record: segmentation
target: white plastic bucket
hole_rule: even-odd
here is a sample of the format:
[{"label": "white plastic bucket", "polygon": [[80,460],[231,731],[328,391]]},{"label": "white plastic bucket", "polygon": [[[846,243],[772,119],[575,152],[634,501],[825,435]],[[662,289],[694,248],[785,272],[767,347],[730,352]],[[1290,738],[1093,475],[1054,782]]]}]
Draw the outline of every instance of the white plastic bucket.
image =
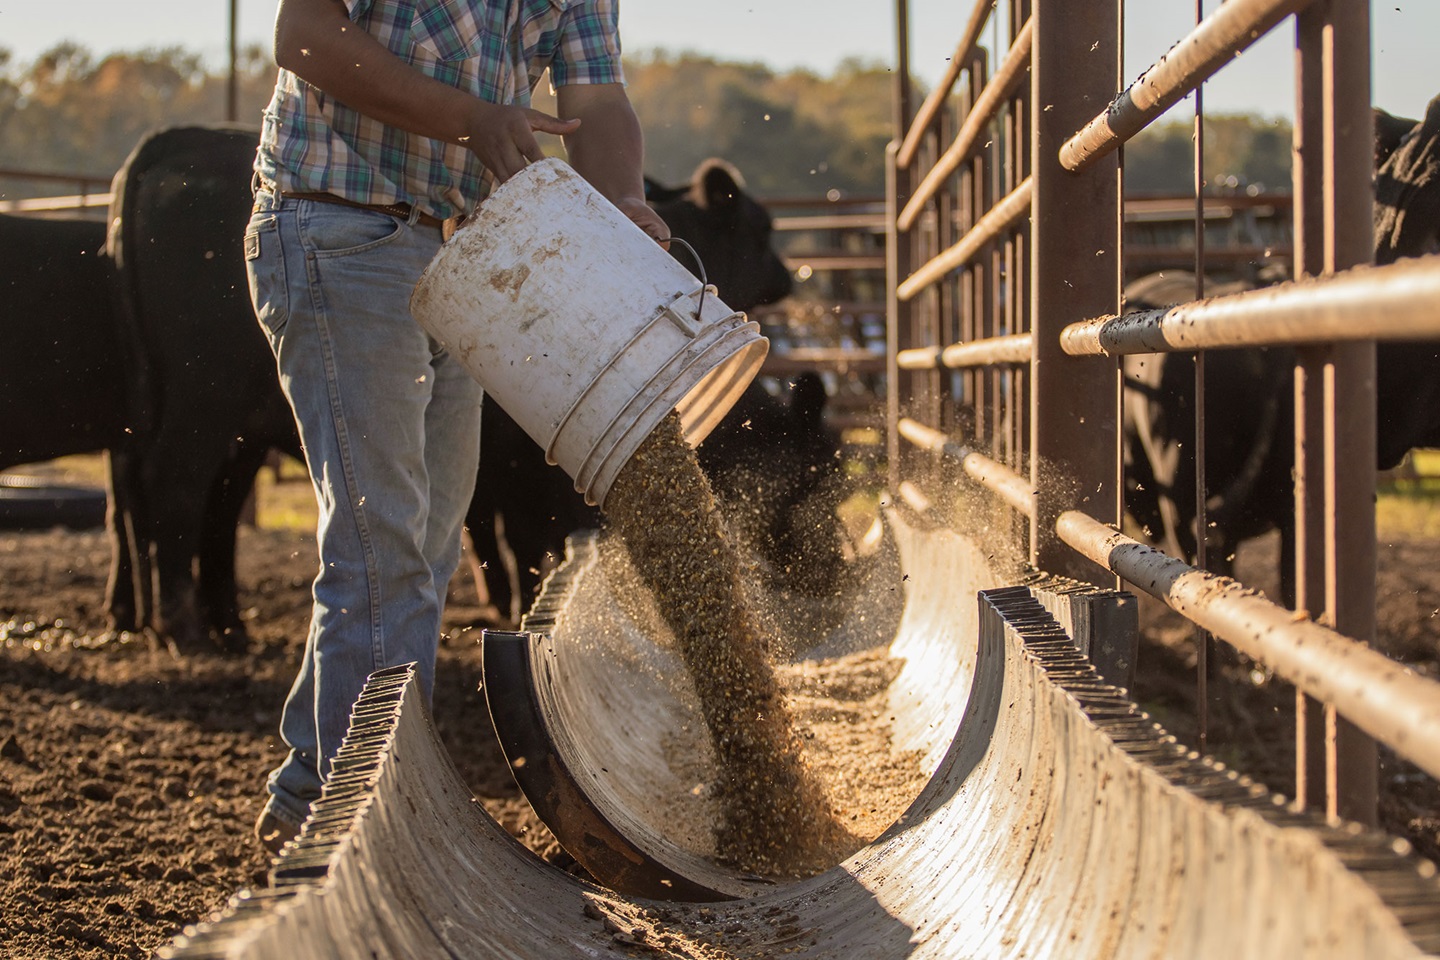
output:
[{"label": "white plastic bucket", "polygon": [[571,478],[590,504],[601,504],[620,470],[666,413],[678,410],[687,442],[696,446],[727,412],[758,371],[769,347],[758,326],[722,303],[711,286],[701,293],[702,283],[561,160],[549,159],[531,165],[496,189],[438,253],[417,284],[411,300],[412,315],[429,334],[446,346],[497,401]]}]

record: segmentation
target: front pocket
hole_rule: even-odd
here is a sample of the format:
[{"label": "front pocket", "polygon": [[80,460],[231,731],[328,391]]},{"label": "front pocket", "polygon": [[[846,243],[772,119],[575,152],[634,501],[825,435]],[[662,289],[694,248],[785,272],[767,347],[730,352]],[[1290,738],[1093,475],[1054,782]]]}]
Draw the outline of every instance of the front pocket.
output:
[{"label": "front pocket", "polygon": [[390,242],[406,228],[404,222],[389,214],[321,201],[301,200],[298,220],[302,245],[306,252],[317,257],[335,257],[359,253]]}]

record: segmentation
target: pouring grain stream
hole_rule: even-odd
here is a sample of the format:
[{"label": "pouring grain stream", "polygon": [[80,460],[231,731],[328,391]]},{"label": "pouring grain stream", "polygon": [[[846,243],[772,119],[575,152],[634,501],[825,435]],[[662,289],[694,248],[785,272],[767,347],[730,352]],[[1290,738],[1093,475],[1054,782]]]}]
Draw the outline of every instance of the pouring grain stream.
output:
[{"label": "pouring grain stream", "polygon": [[769,650],[744,599],[739,558],[724,532],[713,493],[691,447],[684,440],[679,417],[672,413],[650,434],[618,476],[604,503],[605,513],[674,634],[696,690],[718,765],[718,795],[723,818],[716,831],[719,855],[743,869],[775,877],[803,875],[830,866],[829,851],[848,845],[849,836],[833,819],[823,790],[806,766],[785,700],[770,660]]}]

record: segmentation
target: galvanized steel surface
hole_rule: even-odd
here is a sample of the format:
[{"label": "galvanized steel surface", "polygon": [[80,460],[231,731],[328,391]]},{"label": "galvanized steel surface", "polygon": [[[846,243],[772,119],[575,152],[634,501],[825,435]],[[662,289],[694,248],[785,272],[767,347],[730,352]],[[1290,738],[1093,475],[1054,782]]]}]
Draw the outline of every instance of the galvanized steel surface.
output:
[{"label": "galvanized steel surface", "polygon": [[1007,97],[1011,96],[1022,81],[1031,57],[1034,32],[1032,21],[1027,20],[1023,27],[1018,31],[1012,44],[993,76],[979,95],[954,140],[916,188],[913,195],[899,214],[898,223],[901,230],[910,230],[928,200],[932,199],[948,177],[973,153],[986,126],[992,121]]},{"label": "galvanized steel surface", "polygon": [[1067,543],[1264,664],[1308,694],[1333,705],[1364,730],[1385,742],[1433,776],[1440,776],[1440,682],[1427,678],[1357,641],[1276,604],[1234,580],[1195,569],[1073,510],[1061,516],[1058,533]]},{"label": "galvanized steel surface", "polygon": [[1061,343],[1069,355],[1109,355],[1197,350],[1228,347],[1294,345],[1373,340],[1414,340],[1440,337],[1440,255],[1429,255],[1378,267],[1360,267],[1322,278],[1293,282],[1241,293],[1080,322],[1064,328]]},{"label": "galvanized steel surface", "polygon": [[[896,523],[900,563],[909,572],[904,615],[892,648],[924,691],[909,707],[926,721],[910,733],[936,747],[935,776],[897,824],[848,861],[808,881],[775,886],[746,900],[700,905],[622,897],[544,865],[500,829],[471,798],[434,735],[412,672],[401,667],[371,678],[325,794],[297,843],[274,866],[275,888],[239,897],[223,919],[182,936],[164,955],[191,958],[633,957],[638,948],[650,955],[697,958],[1104,958],[1418,957],[1437,945],[1440,893],[1431,870],[1380,834],[1331,827],[1282,807],[1265,790],[1178,746],[1092,668],[1027,587],[998,588],[976,597],[962,585],[985,580],[983,552],[951,532],[920,532]],[[582,683],[596,653],[559,666]]]},{"label": "galvanized steel surface", "polygon": [[1077,170],[1115,150],[1284,19],[1309,5],[1312,0],[1228,0],[1176,45],[1062,147],[1059,158],[1066,169]]},{"label": "galvanized steel surface", "polygon": [[898,286],[898,296],[903,300],[909,300],[926,287],[938,281],[951,271],[965,265],[988,244],[994,241],[1000,233],[1012,227],[1029,213],[1033,195],[1033,181],[1027,178],[983,215],[971,230],[953,245],[922,265]]}]

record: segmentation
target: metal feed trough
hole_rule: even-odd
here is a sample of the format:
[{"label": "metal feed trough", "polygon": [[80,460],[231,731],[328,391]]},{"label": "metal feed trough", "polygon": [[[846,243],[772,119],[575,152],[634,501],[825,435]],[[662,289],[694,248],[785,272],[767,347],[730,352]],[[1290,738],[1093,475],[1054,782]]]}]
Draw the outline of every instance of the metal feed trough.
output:
[{"label": "metal feed trough", "polygon": [[[941,84],[916,108],[908,84],[908,4],[897,2],[896,138],[888,162],[887,526],[905,602],[881,643],[904,665],[889,694],[898,746],[919,751],[930,781],[891,829],[844,862],[804,882],[765,883],[693,854],[672,816],[684,794],[657,738],[696,721],[676,683],[673,656],[616,602],[593,540],[580,540],[518,635],[493,638],[484,657],[495,725],[530,802],[597,884],[543,864],[482,812],[436,740],[411,671],[401,667],[372,677],[326,791],[299,838],[274,865],[272,889],[240,894],[222,918],[188,931],[164,952],[175,957],[975,957],[1415,957],[1440,953],[1440,892],[1434,865],[1375,828],[1377,740],[1433,776],[1440,773],[1440,687],[1367,648],[1374,632],[1375,338],[1440,338],[1439,257],[1372,270],[1369,15],[1365,0],[1228,0],[1128,88],[1122,79],[1119,0],[977,0]],[[1204,538],[1194,567],[1122,535],[1118,354],[1284,344],[1296,345],[1297,614],[1205,569]],[[1121,303],[1123,203],[1116,150],[1269,30],[1294,29],[1297,67],[1293,286],[1126,316]],[[1134,589],[1152,594],[1297,687],[1297,800],[1287,800],[1176,743],[1110,682],[1133,668]],[[1016,530],[1032,574],[1021,583],[990,568],[991,550],[925,512],[964,485],[1003,511],[996,538]],[[1203,203],[1197,200],[1196,275],[1204,275]]]},{"label": "metal feed trough", "polygon": [[[394,668],[370,679],[330,782],[301,837],[275,862],[272,889],[241,896],[223,919],[190,932],[166,953],[173,957],[633,957],[638,946],[658,956],[768,958],[1031,957],[1419,957],[1440,946],[1440,890],[1426,864],[1380,833],[1329,825],[1180,746],[1094,670],[1060,625],[1067,606],[1090,600],[1133,613],[1134,597],[1043,577],[1027,585],[985,588],[985,555],[952,531],[918,529],[892,522],[900,566],[912,572],[890,650],[906,664],[889,693],[899,736],[925,754],[931,780],[893,828],[843,863],[811,880],[762,883],[686,856],[674,843],[665,806],[688,793],[656,756],[663,736],[692,719],[661,678],[674,672],[674,653],[655,644],[618,607],[592,541],[581,541],[547,591],[557,607],[549,632],[525,648],[537,678],[527,688],[496,690],[487,653],[486,687],[494,698],[533,698],[547,717],[585,720],[584,736],[553,736],[530,752],[520,772],[541,771],[526,788],[540,810],[554,770],[569,764],[580,785],[546,820],[605,887],[581,880],[539,861],[475,804],[434,733],[411,668]],[[607,846],[606,817],[628,842],[628,858]],[[500,736],[516,743],[516,731],[497,713]],[[974,590],[957,610],[958,584]]]}]

